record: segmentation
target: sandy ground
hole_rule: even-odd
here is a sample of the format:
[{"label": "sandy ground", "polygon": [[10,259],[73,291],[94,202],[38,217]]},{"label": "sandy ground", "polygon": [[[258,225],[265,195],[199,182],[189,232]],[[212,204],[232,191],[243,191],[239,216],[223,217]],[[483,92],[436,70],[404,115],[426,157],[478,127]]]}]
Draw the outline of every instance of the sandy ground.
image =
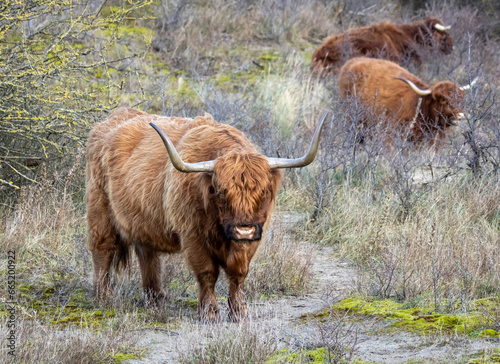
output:
[{"label": "sandy ground", "polygon": [[[252,315],[252,322],[244,324],[224,323],[217,325],[207,325],[199,324],[191,313],[180,313],[181,323],[179,328],[171,331],[161,330],[145,330],[137,345],[147,349],[145,357],[140,360],[132,360],[127,363],[176,363],[181,353],[191,351],[193,347],[200,345],[215,337],[222,337],[243,329],[244,325],[251,325],[264,335],[274,335],[278,340],[278,347],[293,349],[316,347],[322,340],[321,332],[326,330],[312,315],[328,307],[334,302],[346,297],[354,291],[356,284],[356,272],[347,262],[343,262],[333,256],[333,249],[304,242],[304,248],[313,250],[314,254],[313,268],[314,274],[314,287],[309,294],[298,297],[283,297],[279,299],[254,302],[250,304]],[[472,340],[456,337],[428,337],[402,331],[381,334],[380,329],[389,326],[390,322],[369,318],[360,322],[345,321],[342,329],[337,330],[338,340],[346,346],[355,348],[353,356],[368,362],[387,363],[404,363],[410,361],[417,361],[423,363],[451,363],[458,362],[460,357],[472,354],[484,349],[492,349],[500,347],[499,340]],[[301,221],[300,216],[292,214],[282,214],[281,218],[290,226]],[[225,302],[220,302],[221,309],[225,308]]]}]

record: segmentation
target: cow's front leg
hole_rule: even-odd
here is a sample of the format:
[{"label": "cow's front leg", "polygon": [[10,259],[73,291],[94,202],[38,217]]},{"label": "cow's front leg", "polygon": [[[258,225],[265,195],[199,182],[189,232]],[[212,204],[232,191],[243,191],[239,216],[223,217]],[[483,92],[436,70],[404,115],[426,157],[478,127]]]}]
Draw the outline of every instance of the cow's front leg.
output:
[{"label": "cow's front leg", "polygon": [[188,262],[197,280],[199,288],[198,311],[200,321],[207,323],[220,322],[220,317],[215,292],[215,287],[219,274],[219,266],[215,264],[206,252],[194,249],[192,250],[186,249],[185,254]]},{"label": "cow's front leg", "polygon": [[228,275],[229,283],[229,296],[228,300],[229,312],[229,317],[231,321],[236,322],[244,321],[249,317],[247,304],[245,298],[244,292],[243,291],[246,274],[242,275]]},{"label": "cow's front leg", "polygon": [[214,323],[220,321],[220,316],[214,288],[219,274],[218,266],[215,271],[207,271],[195,274],[199,285],[198,314],[201,322],[206,323]]},{"label": "cow's front leg", "polygon": [[248,273],[249,264],[253,256],[258,245],[258,242],[254,242],[253,244],[237,246],[233,246],[227,261],[226,274],[229,281],[229,296],[228,300],[229,310],[229,317],[233,322],[237,322],[248,319],[249,315],[245,295],[243,291],[245,279]]}]

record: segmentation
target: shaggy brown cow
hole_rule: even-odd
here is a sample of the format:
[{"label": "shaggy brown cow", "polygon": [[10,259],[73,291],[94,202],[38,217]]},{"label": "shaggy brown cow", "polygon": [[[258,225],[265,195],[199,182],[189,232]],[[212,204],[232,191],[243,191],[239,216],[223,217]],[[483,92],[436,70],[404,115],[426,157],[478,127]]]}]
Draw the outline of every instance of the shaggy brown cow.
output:
[{"label": "shaggy brown cow", "polygon": [[312,66],[314,71],[321,74],[327,74],[339,69],[348,59],[359,56],[388,59],[400,64],[411,60],[417,64],[421,64],[421,52],[427,50],[433,51],[437,49],[444,54],[450,54],[453,48],[453,41],[447,30],[452,26],[444,26],[439,18],[428,18],[427,19],[409,24],[398,25],[386,22],[349,30],[344,33],[332,35],[325,39],[322,45],[312,55]]},{"label": "shaggy brown cow", "polygon": [[339,85],[340,95],[344,97],[354,97],[366,107],[375,109],[376,116],[364,116],[363,127],[373,127],[378,118],[383,114],[388,127],[392,128],[387,132],[405,133],[409,140],[419,143],[426,141],[435,141],[444,137],[447,128],[456,124],[457,119],[461,118],[463,114],[459,112],[464,95],[464,90],[469,89],[469,85],[461,86],[449,81],[442,81],[432,86],[428,85],[402,67],[390,61],[363,57],[358,57],[348,61],[341,69],[339,77]]},{"label": "shaggy brown cow", "polygon": [[218,277],[220,268],[224,269],[229,281],[229,299],[230,317],[234,320],[247,317],[247,308],[242,290],[249,266],[273,211],[277,191],[282,175],[280,168],[294,168],[304,166],[312,162],[317,152],[320,130],[326,113],[318,126],[308,151],[304,157],[297,159],[268,158],[260,154],[241,132],[230,126],[215,122],[210,115],[193,119],[157,116],[133,109],[120,108],[103,122],[96,124],[89,137],[87,149],[87,209],[89,245],[93,257],[97,295],[102,297],[110,293],[110,270],[113,260],[116,266],[126,266],[129,249],[133,247],[138,257],[146,296],[157,299],[164,296],[161,281],[160,253],[173,253],[183,251],[199,285],[199,300],[198,311],[203,321],[217,321],[219,317],[214,287]]}]

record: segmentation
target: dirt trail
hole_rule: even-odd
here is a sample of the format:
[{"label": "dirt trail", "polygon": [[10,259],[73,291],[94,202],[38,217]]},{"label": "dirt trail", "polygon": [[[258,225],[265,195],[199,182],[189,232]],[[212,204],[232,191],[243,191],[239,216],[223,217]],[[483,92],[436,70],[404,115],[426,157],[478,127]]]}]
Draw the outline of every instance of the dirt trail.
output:
[{"label": "dirt trail", "polygon": [[[283,297],[279,299],[256,302],[249,305],[253,316],[251,325],[255,325],[255,329],[267,335],[277,335],[280,347],[295,348],[310,347],[319,342],[319,330],[316,321],[306,319],[308,314],[313,314],[328,307],[332,302],[349,296],[356,284],[356,272],[346,263],[333,256],[333,249],[304,242],[306,249],[312,249],[314,256],[313,265],[314,281],[311,293],[298,297]],[[427,337],[402,331],[389,334],[373,332],[391,324],[390,322],[368,319],[356,324],[357,334],[355,357],[367,362],[388,363],[404,363],[411,360],[423,363],[452,363],[462,356],[471,354],[483,349],[493,349],[499,346],[498,341],[477,340]],[[179,329],[168,331],[145,330],[137,346],[148,348],[146,356],[140,360],[132,360],[127,363],[178,363],[179,353],[193,349],[193,346],[207,341],[214,337],[220,337],[243,327],[237,324],[225,323],[218,325],[201,325],[191,315],[183,318],[181,314],[182,322]],[[280,218],[289,226],[301,221],[300,215],[281,213]],[[225,305],[222,301],[220,309],[224,310]],[[354,339],[346,339],[351,345]]]}]

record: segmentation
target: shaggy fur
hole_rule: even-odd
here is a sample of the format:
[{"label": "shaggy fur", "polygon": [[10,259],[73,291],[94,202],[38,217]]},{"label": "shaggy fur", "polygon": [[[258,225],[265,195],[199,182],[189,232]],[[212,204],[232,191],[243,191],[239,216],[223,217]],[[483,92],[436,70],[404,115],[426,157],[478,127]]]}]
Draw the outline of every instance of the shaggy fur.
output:
[{"label": "shaggy fur", "polygon": [[[363,119],[363,127],[368,128],[372,127],[380,120],[384,120],[388,139],[391,132],[406,134],[409,140],[418,143],[429,141],[434,142],[443,138],[448,127],[455,125],[463,99],[464,93],[457,84],[447,81],[441,81],[431,87],[403,68],[392,62],[385,60],[358,57],[349,61],[341,68],[339,78],[339,88],[340,94],[343,98],[354,97],[367,108],[374,108],[374,115],[366,114]],[[394,77],[400,77],[411,81],[422,90],[431,89],[431,94],[424,96],[420,96],[406,83]]]},{"label": "shaggy fur", "polygon": [[359,56],[387,59],[402,65],[411,60],[417,65],[421,64],[421,54],[425,51],[438,51],[445,54],[450,54],[453,48],[453,41],[448,32],[435,29],[436,24],[444,25],[439,18],[427,18],[427,19],[409,24],[398,25],[386,22],[349,30],[344,33],[332,35],[325,39],[322,45],[313,53],[312,66],[314,71],[324,75],[338,70],[348,59]]},{"label": "shaggy fur", "polygon": [[[219,317],[214,288],[220,268],[224,269],[229,280],[229,302],[231,318],[235,320],[246,317],[248,313],[242,290],[250,262],[260,242],[262,232],[268,224],[274,207],[277,190],[282,177],[281,170],[271,170],[265,157],[259,154],[242,133],[230,126],[215,122],[210,115],[190,119],[152,115],[133,109],[117,109],[105,122],[97,123],[89,137],[87,149],[87,212],[89,239],[88,244],[93,256],[97,294],[102,297],[110,293],[109,275],[113,260],[118,265],[127,265],[128,250],[133,247],[137,253],[146,295],[155,298],[162,297],[160,253],[183,252],[199,284],[199,313],[202,320],[217,321]],[[216,161],[213,173],[183,173],[173,167],[161,139],[149,122],[154,123],[166,133],[185,162]],[[235,226],[256,226],[256,234],[253,240],[233,240],[231,234]]]}]

